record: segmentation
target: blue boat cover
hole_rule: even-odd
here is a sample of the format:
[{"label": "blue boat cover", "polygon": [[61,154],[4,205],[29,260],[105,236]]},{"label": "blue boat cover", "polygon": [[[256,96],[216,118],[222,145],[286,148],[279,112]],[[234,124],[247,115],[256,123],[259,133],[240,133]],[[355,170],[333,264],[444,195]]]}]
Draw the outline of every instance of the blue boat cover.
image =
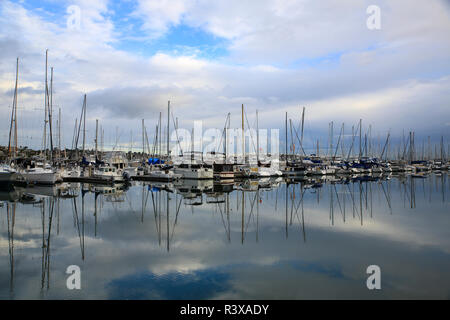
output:
[{"label": "blue boat cover", "polygon": [[164,164],[164,160],[162,160],[158,158],[149,158],[148,160],[148,164],[152,165],[153,163],[153,165],[156,164]]}]

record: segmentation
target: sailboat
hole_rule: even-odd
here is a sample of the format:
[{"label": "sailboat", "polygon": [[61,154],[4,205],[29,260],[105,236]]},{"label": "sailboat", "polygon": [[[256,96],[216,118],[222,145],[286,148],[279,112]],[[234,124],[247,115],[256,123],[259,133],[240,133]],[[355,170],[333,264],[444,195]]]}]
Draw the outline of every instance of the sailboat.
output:
[{"label": "sailboat", "polygon": [[234,165],[227,162],[228,156],[228,132],[230,124],[230,113],[228,113],[225,123],[223,134],[223,142],[224,152],[222,153],[213,151],[206,154],[205,163],[212,167],[214,179],[218,180],[222,182],[230,182],[234,180]]},{"label": "sailboat", "polygon": [[265,177],[282,176],[282,173],[280,169],[279,171],[279,164],[278,160],[270,159],[271,160],[265,162],[261,161],[260,155],[259,152],[259,128],[258,113],[256,110],[257,129],[256,127],[257,137],[257,157],[258,173],[258,177]]},{"label": "sailboat", "polygon": [[[44,163],[36,162],[32,168],[29,167],[23,170],[21,173],[24,178],[26,182],[36,184],[54,184],[62,180],[60,174],[48,164]],[[48,64],[48,50],[46,50],[46,62],[45,79],[44,106],[45,110],[44,131],[44,138],[43,136],[44,145],[43,146],[45,154],[46,146],[46,133],[47,121],[49,124],[50,132],[51,156],[53,158],[53,150],[51,126],[52,118],[51,119],[52,105],[52,93],[53,71],[53,67],[51,74],[51,83],[50,96],[49,91],[47,78]],[[47,157],[44,155],[44,159]]]},{"label": "sailboat", "polygon": [[24,169],[21,173],[27,183],[38,184],[47,184],[52,185],[56,183],[61,181],[60,175],[53,169],[48,165],[41,167],[37,167]]},{"label": "sailboat", "polygon": [[[191,158],[190,162],[183,162],[174,169],[174,173],[180,175],[184,179],[189,179],[202,180],[213,179],[214,174],[212,168],[205,165],[202,160],[201,162],[195,160],[194,141],[194,131],[192,131],[191,154]],[[169,145],[168,147],[168,156],[169,154]],[[167,142],[169,144],[169,138]],[[202,157],[203,159],[203,152]]]},{"label": "sailboat", "polygon": [[[170,158],[170,147],[169,143],[170,131],[170,101],[168,101],[168,108],[167,131],[167,160],[165,164],[161,159],[161,155],[160,153],[159,158],[156,159],[152,157],[150,166],[145,172],[143,177],[145,180],[158,181],[163,181],[167,182],[179,179],[182,176],[172,170],[172,166],[166,164],[168,163]],[[161,140],[162,136],[159,133],[159,146],[160,144],[159,152],[161,153]],[[161,113],[159,123],[157,127],[161,133]],[[158,144],[158,138],[156,142]]]},{"label": "sailboat", "polygon": [[194,153],[192,153],[190,162],[184,162],[180,164],[174,169],[174,173],[181,176],[182,179],[187,179],[202,180],[213,179],[214,175],[213,168],[209,167],[198,161],[194,159]]},{"label": "sailboat", "polygon": [[[236,178],[253,178],[258,176],[258,167],[254,166],[249,163],[249,159],[246,155],[245,148],[246,147],[245,143],[245,139],[244,114],[244,106],[242,103],[241,109],[242,137],[241,135],[242,142],[241,140],[242,146],[242,163],[240,164],[236,164],[234,167],[234,174]],[[237,161],[237,157],[235,157],[236,162]]]},{"label": "sailboat", "polygon": [[[8,152],[9,150],[8,158],[11,164],[11,152],[15,158],[17,151],[17,124],[16,120],[17,112],[17,98],[18,78],[18,74],[19,58],[17,58],[16,69],[16,78],[14,95],[12,111],[11,116],[11,121],[9,137],[9,141]],[[16,169],[9,164],[4,164],[0,166],[0,185],[9,185],[13,183],[17,180],[18,175]]]}]

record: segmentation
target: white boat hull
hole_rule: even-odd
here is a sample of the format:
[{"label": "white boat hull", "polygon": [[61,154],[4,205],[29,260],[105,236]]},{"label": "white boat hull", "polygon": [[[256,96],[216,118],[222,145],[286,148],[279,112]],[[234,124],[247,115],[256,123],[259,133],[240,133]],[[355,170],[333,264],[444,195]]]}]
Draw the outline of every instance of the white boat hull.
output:
[{"label": "white boat hull", "polygon": [[259,167],[258,170],[258,176],[261,177],[271,177],[282,176],[282,172],[273,168],[269,167]]},{"label": "white boat hull", "polygon": [[23,172],[22,175],[27,183],[40,184],[55,184],[58,180],[59,176],[57,173],[49,172]]},{"label": "white boat hull", "polygon": [[175,180],[181,178],[181,175],[177,174],[173,173],[175,172],[169,171],[167,172],[163,170],[154,170],[156,171],[151,171],[147,174],[143,176],[148,178],[148,179],[160,181],[170,181]]},{"label": "white boat hull", "polygon": [[175,169],[175,174],[179,174],[184,179],[194,179],[198,180],[203,179],[213,179],[213,172],[212,170],[198,169],[193,170],[189,169]]},{"label": "white boat hull", "polygon": [[112,182],[124,182],[125,179],[122,176],[118,175],[117,176],[109,175],[95,174],[91,177],[94,179],[101,180],[99,181]]}]

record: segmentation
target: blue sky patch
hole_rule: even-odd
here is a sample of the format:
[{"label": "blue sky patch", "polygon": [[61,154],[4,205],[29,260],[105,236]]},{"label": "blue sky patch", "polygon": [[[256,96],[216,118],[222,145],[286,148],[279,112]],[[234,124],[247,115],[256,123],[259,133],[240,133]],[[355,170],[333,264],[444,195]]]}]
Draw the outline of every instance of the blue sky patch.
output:
[{"label": "blue sky patch", "polygon": [[218,293],[226,291],[228,287],[229,274],[213,269],[208,269],[185,274],[175,272],[159,276],[148,272],[143,272],[126,276],[122,278],[114,280],[107,285],[107,289],[109,289],[109,299],[131,299],[135,300],[142,299],[173,299],[177,300],[182,299],[192,299],[196,300],[209,299]]},{"label": "blue sky patch", "polygon": [[129,20],[125,23],[125,27],[121,29],[120,23],[116,24],[116,28],[121,34],[121,41],[114,46],[120,50],[132,52],[145,56],[151,56],[157,53],[163,53],[175,56],[194,56],[206,59],[214,59],[228,55],[227,46],[227,40],[217,37],[198,28],[194,28],[184,25],[172,26],[166,34],[156,39],[152,39],[147,37],[144,31],[140,30],[140,22],[135,20],[131,21]]}]

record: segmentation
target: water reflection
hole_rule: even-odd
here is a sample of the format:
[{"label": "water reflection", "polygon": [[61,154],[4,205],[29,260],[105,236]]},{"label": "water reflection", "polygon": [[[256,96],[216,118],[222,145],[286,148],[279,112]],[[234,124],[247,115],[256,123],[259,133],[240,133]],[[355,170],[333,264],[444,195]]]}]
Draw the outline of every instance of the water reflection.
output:
[{"label": "water reflection", "polygon": [[[322,179],[295,180],[273,179],[237,181],[221,184],[211,181],[198,181],[104,186],[66,183],[52,187],[34,187],[9,189],[0,191],[2,221],[0,229],[0,299],[90,299],[209,299],[232,298],[291,299],[314,298],[450,298],[450,229],[449,204],[446,194],[449,187],[447,174],[433,174],[424,178],[405,175],[337,177],[333,176]],[[382,269],[382,291],[368,291],[365,285],[366,266],[377,263]],[[66,289],[66,267],[78,264],[82,271],[82,290]]]}]

